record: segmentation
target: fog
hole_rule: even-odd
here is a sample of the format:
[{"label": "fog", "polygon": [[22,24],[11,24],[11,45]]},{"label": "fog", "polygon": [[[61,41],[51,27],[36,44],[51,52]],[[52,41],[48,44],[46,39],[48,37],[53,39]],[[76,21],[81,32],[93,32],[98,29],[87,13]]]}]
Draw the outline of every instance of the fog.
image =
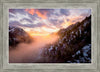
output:
[{"label": "fog", "polygon": [[45,58],[41,56],[43,48],[47,45],[50,44],[52,44],[58,40],[59,36],[56,34],[51,34],[53,35],[43,36],[39,36],[33,37],[33,42],[29,44],[25,43],[21,43],[16,46],[16,47],[11,49],[10,51],[9,49],[9,62],[12,63],[29,63],[40,62],[44,62],[45,60]]}]

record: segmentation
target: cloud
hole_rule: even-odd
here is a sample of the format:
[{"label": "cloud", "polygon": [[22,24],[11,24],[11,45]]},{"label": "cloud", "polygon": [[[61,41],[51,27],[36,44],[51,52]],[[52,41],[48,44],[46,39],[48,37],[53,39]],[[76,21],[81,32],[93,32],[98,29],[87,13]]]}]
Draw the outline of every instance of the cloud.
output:
[{"label": "cloud", "polygon": [[49,13],[51,9],[50,10],[48,9],[25,9],[25,11],[32,15],[37,14],[37,16],[43,19],[47,19],[47,13]]},{"label": "cloud", "polygon": [[25,9],[25,12],[26,10],[29,14],[34,15],[35,11],[34,9]]},{"label": "cloud", "polygon": [[17,27],[23,26],[17,21],[10,21],[9,24],[11,26],[16,26],[14,27],[18,26]]},{"label": "cloud", "polygon": [[69,10],[67,9],[68,10],[64,9],[60,9],[60,13],[63,15],[69,16],[70,14]]},{"label": "cloud", "polygon": [[36,30],[38,26],[39,29],[42,29],[39,31],[42,31],[43,28],[45,31],[48,27],[48,31],[53,30],[51,31],[56,31],[52,29],[56,29],[57,30],[63,27],[65,28],[66,27],[71,24],[75,23],[84,19],[85,17],[90,15],[91,14],[91,10],[89,9],[9,9],[9,25],[14,26],[16,26],[30,29],[30,28],[34,30],[35,28]]},{"label": "cloud", "polygon": [[36,13],[40,18],[47,19],[47,15],[46,17],[47,13],[48,12],[41,12],[38,10],[37,9]]},{"label": "cloud", "polygon": [[9,24],[11,26],[24,27],[32,28],[39,27],[43,26],[45,24],[40,23],[36,24],[21,24],[20,22],[16,21],[10,21]]},{"label": "cloud", "polygon": [[50,19],[50,21],[49,19],[50,23],[56,26],[57,26],[63,23],[65,21],[63,19],[59,20],[60,19]]},{"label": "cloud", "polygon": [[90,15],[91,13],[91,9],[87,9],[89,10],[85,10],[82,14],[81,12],[80,16],[86,17]]},{"label": "cloud", "polygon": [[26,21],[30,23],[32,23],[32,20],[25,18],[24,18],[19,21]]}]

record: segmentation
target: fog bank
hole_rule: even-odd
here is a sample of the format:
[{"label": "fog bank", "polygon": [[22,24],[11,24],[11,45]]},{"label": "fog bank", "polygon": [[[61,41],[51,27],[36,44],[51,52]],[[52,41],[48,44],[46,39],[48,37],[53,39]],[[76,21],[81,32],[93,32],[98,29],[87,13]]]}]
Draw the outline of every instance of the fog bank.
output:
[{"label": "fog bank", "polygon": [[44,58],[41,56],[43,48],[48,44],[52,44],[57,41],[59,37],[57,36],[59,35],[53,34],[46,36],[38,36],[33,38],[33,42],[29,44],[25,43],[21,43],[17,45],[14,49],[9,50],[9,62],[12,63],[29,63],[40,62],[44,62]]}]

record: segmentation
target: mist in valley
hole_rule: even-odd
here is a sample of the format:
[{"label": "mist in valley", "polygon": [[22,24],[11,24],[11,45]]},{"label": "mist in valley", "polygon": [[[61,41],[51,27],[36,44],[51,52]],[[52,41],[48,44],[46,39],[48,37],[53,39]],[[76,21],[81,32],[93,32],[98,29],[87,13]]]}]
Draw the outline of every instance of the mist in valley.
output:
[{"label": "mist in valley", "polygon": [[53,34],[55,35],[41,36],[39,36],[33,37],[33,41],[30,43],[20,43],[15,47],[10,49],[9,52],[9,62],[12,63],[26,63],[41,62],[45,62],[45,58],[41,55],[43,50],[46,45],[55,43],[58,39],[60,37],[56,34],[57,35]]}]

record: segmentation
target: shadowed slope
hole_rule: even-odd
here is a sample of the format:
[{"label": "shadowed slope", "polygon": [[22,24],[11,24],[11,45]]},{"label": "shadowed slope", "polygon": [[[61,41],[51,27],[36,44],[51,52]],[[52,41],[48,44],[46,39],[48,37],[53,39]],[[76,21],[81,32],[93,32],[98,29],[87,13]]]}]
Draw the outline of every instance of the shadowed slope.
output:
[{"label": "shadowed slope", "polygon": [[[85,45],[91,44],[91,16],[88,16],[90,17],[86,17],[82,22],[79,22],[75,24],[71,25],[67,28],[65,29],[61,29],[58,33],[60,37],[57,43],[53,44],[54,45],[49,45],[45,48],[43,56],[45,56],[47,59],[46,63],[47,62],[67,62],[69,60],[73,60],[72,54],[73,56],[77,51],[82,49]],[[87,62],[91,62],[90,60],[88,61],[84,61]],[[90,57],[91,59],[91,55],[89,55]]]},{"label": "shadowed slope", "polygon": [[33,39],[22,29],[17,27],[13,27],[9,26],[9,46],[14,46],[18,45],[18,44],[23,42],[26,43],[30,43]]}]

